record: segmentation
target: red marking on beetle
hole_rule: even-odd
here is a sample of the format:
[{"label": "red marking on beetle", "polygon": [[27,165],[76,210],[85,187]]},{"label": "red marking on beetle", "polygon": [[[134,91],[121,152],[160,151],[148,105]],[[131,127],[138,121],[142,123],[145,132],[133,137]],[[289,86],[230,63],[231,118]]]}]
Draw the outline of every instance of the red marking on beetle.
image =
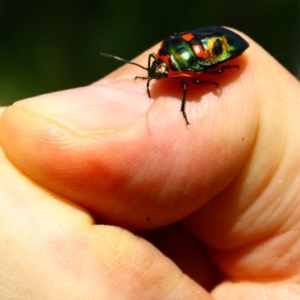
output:
[{"label": "red marking on beetle", "polygon": [[194,40],[194,35],[191,33],[187,33],[183,35],[182,34],[181,38],[188,42],[190,42],[193,38]]},{"label": "red marking on beetle", "polygon": [[208,52],[204,50],[201,44],[197,44],[199,45],[192,45],[193,52],[195,53],[196,57],[203,59],[207,58],[208,56]]}]

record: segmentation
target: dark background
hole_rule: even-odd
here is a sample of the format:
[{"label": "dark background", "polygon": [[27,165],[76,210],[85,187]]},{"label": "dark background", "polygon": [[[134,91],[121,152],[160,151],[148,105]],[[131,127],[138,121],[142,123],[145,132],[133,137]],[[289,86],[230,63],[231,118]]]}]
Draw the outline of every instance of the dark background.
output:
[{"label": "dark background", "polygon": [[120,66],[120,63],[100,56],[99,51],[115,54],[130,60],[154,44],[175,32],[183,31],[213,24],[233,27],[246,33],[260,44],[295,75],[299,78],[300,60],[300,0],[262,0],[258,1],[240,0],[207,1],[153,0],[149,1],[133,0],[110,1],[98,0],[32,0],[28,1],[0,0],[0,105],[5,105],[20,99],[54,91],[85,85],[97,80],[109,72]]}]

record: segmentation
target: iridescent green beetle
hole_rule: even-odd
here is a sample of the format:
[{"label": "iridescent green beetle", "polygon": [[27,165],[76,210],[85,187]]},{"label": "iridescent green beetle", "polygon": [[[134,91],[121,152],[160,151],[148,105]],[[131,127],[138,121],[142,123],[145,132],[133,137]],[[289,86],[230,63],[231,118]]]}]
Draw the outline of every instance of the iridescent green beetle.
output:
[{"label": "iridescent green beetle", "polygon": [[207,71],[213,74],[220,74],[226,69],[234,67],[238,69],[238,65],[220,65],[242,54],[249,46],[249,45],[242,37],[230,30],[219,26],[212,25],[194,30],[181,33],[176,33],[172,36],[165,39],[162,43],[157,53],[153,53],[149,55],[147,68],[135,63],[110,54],[100,53],[101,55],[112,58],[127,63],[135,65],[146,70],[149,74],[144,77],[135,76],[135,79],[147,79],[147,90],[149,98],[151,98],[149,84],[152,79],[174,78],[178,78],[183,89],[183,93],[181,107],[181,111],[188,126],[190,124],[185,111],[185,106],[187,91],[187,85],[184,80],[185,77],[190,77],[197,84],[213,84],[218,86],[218,83],[213,81],[204,81],[197,78],[200,73]]}]

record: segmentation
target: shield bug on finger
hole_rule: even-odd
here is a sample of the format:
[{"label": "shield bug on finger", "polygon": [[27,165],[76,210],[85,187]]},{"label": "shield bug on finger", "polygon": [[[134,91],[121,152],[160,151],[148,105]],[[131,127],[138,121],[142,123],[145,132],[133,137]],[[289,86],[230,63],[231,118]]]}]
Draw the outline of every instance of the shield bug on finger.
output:
[{"label": "shield bug on finger", "polygon": [[214,74],[221,74],[225,70],[229,68],[238,68],[238,65],[224,65],[222,64],[240,55],[250,46],[241,36],[230,30],[220,26],[212,25],[180,33],[176,33],[162,41],[157,53],[151,53],[148,57],[148,66],[145,67],[141,65],[110,54],[100,52],[101,55],[118,60],[125,63],[135,65],[147,71],[147,76],[136,76],[135,79],[142,79],[147,80],[147,91],[149,98],[151,98],[150,87],[150,81],[154,79],[158,80],[168,78],[175,78],[179,80],[183,91],[181,106],[181,111],[186,122],[186,126],[190,124],[185,111],[185,105],[187,93],[187,85],[184,79],[190,77],[195,84],[212,84],[218,86],[218,82],[201,80],[197,77],[200,73],[207,72]]}]

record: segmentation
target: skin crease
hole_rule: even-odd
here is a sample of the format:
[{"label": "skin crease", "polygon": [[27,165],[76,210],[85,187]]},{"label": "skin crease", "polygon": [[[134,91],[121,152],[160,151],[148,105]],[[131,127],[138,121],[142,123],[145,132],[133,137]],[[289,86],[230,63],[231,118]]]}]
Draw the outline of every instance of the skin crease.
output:
[{"label": "skin crease", "polygon": [[[299,82],[253,41],[246,37],[251,45],[243,55],[229,64],[238,64],[241,68],[226,70],[220,77],[207,74],[202,78],[219,82],[221,87],[188,85],[188,98],[186,110],[191,125],[187,127],[179,110],[182,92],[176,80],[151,81],[151,94],[154,100],[148,100],[144,82],[131,80],[137,75],[142,77],[146,72],[132,65],[126,65],[99,81],[88,87],[45,95],[21,101],[4,110],[0,122],[1,164],[0,190],[1,196],[0,290],[6,299],[136,299],[137,294],[144,299],[244,299],[300,299],[299,274],[300,199],[299,183],[299,131],[300,91]],[[134,60],[146,66],[148,54],[157,50],[157,45]]]}]

